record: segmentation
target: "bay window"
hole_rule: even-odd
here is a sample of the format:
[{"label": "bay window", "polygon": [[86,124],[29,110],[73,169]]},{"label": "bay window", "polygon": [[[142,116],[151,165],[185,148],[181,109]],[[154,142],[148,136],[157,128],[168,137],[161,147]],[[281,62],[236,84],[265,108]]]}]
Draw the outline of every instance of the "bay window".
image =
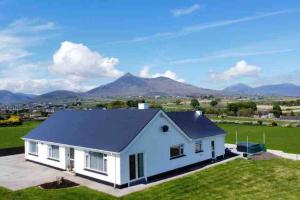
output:
[{"label": "bay window", "polygon": [[102,153],[96,152],[86,152],[85,155],[85,168],[89,170],[100,172],[102,172],[106,173],[107,171],[107,155]]}]

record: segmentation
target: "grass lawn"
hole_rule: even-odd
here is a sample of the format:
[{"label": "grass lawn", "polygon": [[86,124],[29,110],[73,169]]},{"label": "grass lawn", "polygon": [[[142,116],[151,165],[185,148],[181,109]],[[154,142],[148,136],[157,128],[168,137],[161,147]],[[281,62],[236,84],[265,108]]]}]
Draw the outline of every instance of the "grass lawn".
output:
[{"label": "grass lawn", "polygon": [[36,126],[41,123],[37,121],[33,121],[29,122],[24,122],[22,125],[13,127],[0,127],[0,149],[6,148],[13,147],[23,146],[24,144],[20,137],[24,136],[27,133],[32,129],[36,127]]},{"label": "grass lawn", "polygon": [[296,153],[300,154],[300,127],[280,127],[258,126],[250,125],[228,124],[224,124],[220,123],[219,126],[225,130],[228,134],[226,137],[226,142],[235,144],[236,129],[238,133],[238,141],[246,141],[246,137],[249,136],[249,141],[263,143],[263,134],[265,131],[266,137],[266,145],[268,149],[282,150],[288,153]]},{"label": "grass lawn", "polygon": [[[199,172],[190,175],[179,179],[167,182],[121,198],[119,199],[129,200],[144,199],[142,200],[155,199],[170,200],[183,199],[187,199],[191,200],[195,199],[295,199],[299,199],[300,193],[300,165],[299,161],[293,161],[281,159],[277,159],[266,161],[255,161],[239,159],[225,164],[221,165]],[[92,199],[118,199],[111,196],[83,187],[79,187],[67,189],[51,190],[43,190],[37,187],[27,189],[13,192],[0,187],[0,200],[20,199],[24,200],[39,199],[49,199],[53,200],[64,199]]]}]

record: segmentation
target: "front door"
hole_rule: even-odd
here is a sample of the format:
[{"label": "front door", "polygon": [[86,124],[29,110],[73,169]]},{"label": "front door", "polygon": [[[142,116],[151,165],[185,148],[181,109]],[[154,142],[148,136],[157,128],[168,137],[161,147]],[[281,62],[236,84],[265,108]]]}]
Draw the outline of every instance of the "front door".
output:
[{"label": "front door", "polygon": [[74,148],[70,148],[69,156],[70,164],[70,169],[72,170],[74,167],[74,160],[75,162],[74,157]]},{"label": "front door", "polygon": [[212,140],[211,143],[211,149],[212,155],[212,159],[215,159],[215,141]]},{"label": "front door", "polygon": [[130,181],[136,180],[140,179],[144,177],[144,157],[143,153],[139,153],[137,154],[133,154],[129,156],[129,175]]}]

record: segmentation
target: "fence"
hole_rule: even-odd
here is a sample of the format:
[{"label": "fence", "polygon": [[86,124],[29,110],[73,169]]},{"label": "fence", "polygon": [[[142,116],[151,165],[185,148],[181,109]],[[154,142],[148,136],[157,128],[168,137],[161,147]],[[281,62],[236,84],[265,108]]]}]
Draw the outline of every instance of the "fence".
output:
[{"label": "fence", "polygon": [[[282,151],[278,150],[275,150],[267,149],[267,152],[271,153],[280,157],[282,157],[288,159],[295,160],[299,160],[300,162],[300,154],[296,154],[286,153]],[[232,151],[236,151],[236,145],[234,144],[225,144],[225,147],[234,150]]]}]

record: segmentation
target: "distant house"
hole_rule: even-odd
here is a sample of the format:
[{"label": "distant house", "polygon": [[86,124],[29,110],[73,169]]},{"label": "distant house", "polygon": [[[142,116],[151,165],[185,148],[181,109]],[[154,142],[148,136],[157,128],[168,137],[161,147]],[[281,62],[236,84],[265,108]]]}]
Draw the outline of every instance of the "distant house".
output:
[{"label": "distant house", "polygon": [[62,111],[56,113],[43,123],[24,137],[25,145],[25,159],[64,170],[70,169],[77,175],[93,179],[120,188],[148,180],[154,177],[175,169],[179,169],[198,162],[217,158],[224,155],[224,142],[225,132],[208,119],[200,112],[176,112],[166,113],[161,110],[153,109],[119,109],[115,110],[64,111]]}]

